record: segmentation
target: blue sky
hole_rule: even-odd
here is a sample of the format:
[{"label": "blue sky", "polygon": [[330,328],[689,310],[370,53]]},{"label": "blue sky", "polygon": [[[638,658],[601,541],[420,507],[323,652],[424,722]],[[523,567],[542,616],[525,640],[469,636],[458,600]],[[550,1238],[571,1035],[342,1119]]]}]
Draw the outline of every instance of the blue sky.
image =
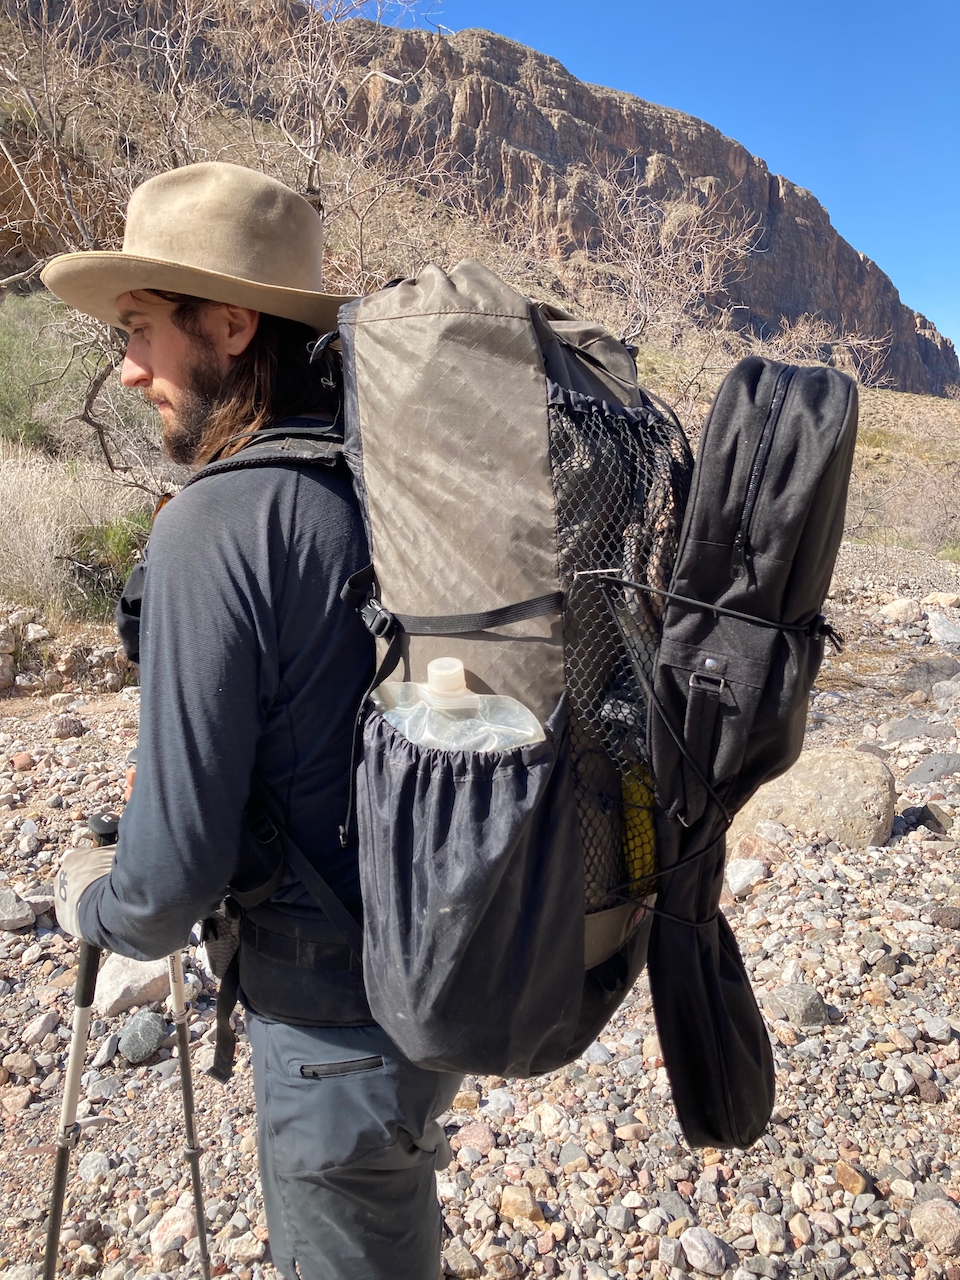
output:
[{"label": "blue sky", "polygon": [[836,228],[850,243],[876,261],[893,281],[905,303],[929,316],[942,332],[960,342],[960,0],[774,0],[769,5],[750,0],[685,0],[671,3],[634,0],[439,0],[427,11],[434,22],[456,30],[482,26],[554,56],[579,78],[679,109],[706,120],[765,160],[772,170],[811,190],[827,209]]}]

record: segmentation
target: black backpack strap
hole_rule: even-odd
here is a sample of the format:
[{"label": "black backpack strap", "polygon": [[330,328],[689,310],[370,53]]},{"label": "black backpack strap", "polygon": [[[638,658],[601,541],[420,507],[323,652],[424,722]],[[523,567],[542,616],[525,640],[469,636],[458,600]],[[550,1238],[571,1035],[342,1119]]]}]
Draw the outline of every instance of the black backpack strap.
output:
[{"label": "black backpack strap", "polygon": [[226,1083],[232,1076],[236,1045],[236,1034],[229,1020],[237,1003],[239,990],[239,950],[234,955],[219,984],[216,1003],[216,1031],[213,1063],[205,1073],[222,1083]]},{"label": "black backpack strap", "polygon": [[299,848],[285,829],[274,817],[272,804],[261,785],[255,793],[261,826],[257,832],[257,838],[263,843],[276,849],[281,860],[281,868],[288,865],[319,906],[350,949],[358,959],[362,958],[362,927],[314,865]]},{"label": "black backpack strap", "polygon": [[546,593],[538,597],[489,610],[451,615],[410,615],[392,612],[383,606],[373,564],[349,576],[340,593],[343,601],[358,611],[369,631],[377,638],[391,638],[398,630],[413,635],[431,635],[444,636],[464,634],[498,627],[562,611],[564,599],[562,591]]},{"label": "black backpack strap", "polygon": [[[336,466],[343,457],[343,433],[341,423],[330,420],[303,417],[282,420],[274,426],[255,432],[237,453],[226,459],[215,459],[197,471],[184,485],[184,489],[199,480],[213,474],[281,463]],[[243,437],[239,435],[226,443],[231,443]]]},{"label": "black backpack strap", "polygon": [[[267,901],[280,886],[287,866],[291,868],[357,958],[362,961],[362,928],[355,918],[288,834],[273,818],[262,788],[255,789],[245,814],[245,827],[265,850],[266,861],[274,863],[274,869],[267,879],[252,889],[242,890],[230,885],[229,897],[241,914]],[[225,1084],[232,1076],[236,1045],[236,1034],[230,1021],[238,999],[240,973],[238,947],[220,981],[216,1004],[216,1030],[214,1060],[207,1074]]]}]

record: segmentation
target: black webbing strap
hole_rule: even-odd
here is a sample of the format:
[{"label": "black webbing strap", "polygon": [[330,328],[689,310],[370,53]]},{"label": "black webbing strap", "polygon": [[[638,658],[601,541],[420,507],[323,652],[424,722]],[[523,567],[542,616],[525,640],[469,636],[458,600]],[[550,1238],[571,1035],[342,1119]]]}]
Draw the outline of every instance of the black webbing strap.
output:
[{"label": "black webbing strap", "polygon": [[309,859],[302,852],[285,829],[275,818],[271,801],[261,784],[255,791],[259,823],[257,838],[265,845],[275,847],[280,855],[281,865],[289,866],[321,908],[344,942],[359,959],[362,955],[362,927]]},{"label": "black webbing strap", "polygon": [[519,603],[481,612],[441,616],[422,616],[399,614],[392,615],[405,633],[424,636],[439,635],[455,635],[495,628],[549,614],[561,612],[563,604],[563,592],[556,591]]},{"label": "black webbing strap", "polygon": [[690,754],[682,755],[683,805],[683,821],[688,827],[701,816],[706,806],[707,791],[702,782],[710,772],[710,756],[713,746],[714,734],[724,683],[723,678],[694,672],[690,675],[683,737]]},{"label": "black webbing strap", "polygon": [[374,690],[394,671],[400,660],[402,631],[394,630],[385,654],[360,702],[355,719],[352,737],[348,781],[348,804],[344,820],[339,829],[339,839],[342,848],[346,848],[349,842],[355,801],[357,755],[368,702]]},{"label": "black webbing strap", "polygon": [[237,1003],[239,988],[239,955],[235,953],[219,984],[216,1003],[216,1024],[214,1059],[206,1073],[221,1083],[227,1083],[232,1076],[236,1045],[236,1035],[230,1020]]},{"label": "black webbing strap", "polygon": [[343,601],[359,611],[368,629],[376,638],[390,638],[397,629],[410,635],[429,636],[457,635],[486,630],[563,611],[563,592],[558,590],[524,601],[489,610],[449,615],[412,615],[392,612],[382,605],[374,566],[370,564],[348,578],[340,594]]},{"label": "black webbing strap", "polygon": [[[639,660],[634,647],[627,636],[619,612],[608,587],[616,585],[624,585],[623,580],[608,576],[600,576],[599,580],[604,597],[637,681],[674,741],[686,764],[706,793],[718,807],[728,825],[732,820],[732,816],[701,769],[699,763],[691,754],[684,739],[684,735],[672,722],[656,693]],[[678,863],[658,874],[672,873],[682,864]]]},{"label": "black webbing strap", "polygon": [[[267,881],[246,893],[231,886],[230,896],[242,910],[249,910],[267,900],[281,884],[286,866],[290,866],[358,960],[362,959],[362,930],[357,921],[292,839],[274,819],[261,786],[245,814],[245,827],[276,859],[275,869]],[[216,1004],[216,1029],[214,1061],[206,1073],[225,1084],[232,1076],[237,1038],[230,1021],[239,997],[239,948],[220,981]],[[244,929],[241,924],[241,946]]]}]

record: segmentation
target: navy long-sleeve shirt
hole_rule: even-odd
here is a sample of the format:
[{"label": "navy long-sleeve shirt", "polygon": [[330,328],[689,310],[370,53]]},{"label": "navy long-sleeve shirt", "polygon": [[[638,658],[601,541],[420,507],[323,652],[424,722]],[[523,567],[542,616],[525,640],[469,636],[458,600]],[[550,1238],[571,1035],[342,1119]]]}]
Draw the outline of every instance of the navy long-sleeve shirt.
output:
[{"label": "navy long-sleeve shirt", "polygon": [[[213,474],[187,488],[158,515],[151,538],[141,618],[141,712],[136,786],[121,819],[116,857],[110,875],[90,885],[80,901],[81,934],[92,943],[138,959],[160,958],[186,942],[191,926],[221,900],[229,884],[244,879],[241,827],[254,773],[267,786],[288,832],[348,906],[359,907],[359,881],[355,846],[342,850],[337,833],[347,806],[350,745],[354,718],[372,672],[373,643],[356,614],[338,598],[346,578],[369,561],[361,520],[346,468],[279,464]],[[314,912],[313,901],[290,873],[272,900]]]}]

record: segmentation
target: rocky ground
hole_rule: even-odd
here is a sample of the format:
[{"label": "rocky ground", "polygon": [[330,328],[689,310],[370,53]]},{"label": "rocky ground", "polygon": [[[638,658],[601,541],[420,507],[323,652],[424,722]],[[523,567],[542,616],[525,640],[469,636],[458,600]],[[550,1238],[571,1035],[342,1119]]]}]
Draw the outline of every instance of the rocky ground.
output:
[{"label": "rocky ground", "polygon": [[[847,547],[828,609],[847,646],[825,663],[810,708],[806,786],[765,798],[735,829],[724,901],[767,1018],[777,1067],[778,1103],[769,1131],[748,1151],[690,1150],[675,1121],[645,980],[641,980],[598,1042],[579,1061],[535,1081],[468,1078],[446,1121],[455,1159],[441,1175],[447,1273],[460,1277],[565,1276],[584,1280],[623,1275],[761,1277],[917,1276],[919,1280],[960,1279],[960,1016],[960,684],[960,571],[922,555]],[[106,638],[65,653],[49,638],[27,640],[26,627],[44,627],[17,614],[7,671],[28,675],[0,707],[0,1275],[17,1280],[38,1276],[70,1024],[76,946],[55,927],[51,878],[62,849],[84,835],[86,815],[119,803],[124,758],[137,737],[137,692]],[[137,972],[111,959],[101,975],[61,1241],[64,1273],[109,1277],[198,1275],[191,1201],[182,1155],[182,1118],[163,964]],[[195,947],[186,950],[200,1137],[215,1273],[247,1280],[274,1279],[258,1187],[252,1085],[243,1035],[236,1077],[226,1089],[202,1074],[211,1051],[213,984]]]}]

